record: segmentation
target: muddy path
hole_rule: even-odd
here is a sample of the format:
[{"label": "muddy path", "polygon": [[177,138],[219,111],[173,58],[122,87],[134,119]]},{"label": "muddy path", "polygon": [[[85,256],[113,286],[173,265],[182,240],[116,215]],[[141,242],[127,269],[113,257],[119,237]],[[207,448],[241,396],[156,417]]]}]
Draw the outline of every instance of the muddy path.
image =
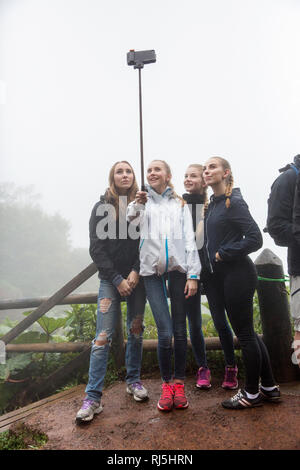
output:
[{"label": "muddy path", "polygon": [[232,392],[223,390],[220,386],[220,380],[213,379],[213,386],[208,392],[195,389],[194,377],[188,377],[186,384],[186,391],[190,406],[185,410],[174,410],[168,414],[157,411],[156,404],[160,394],[161,380],[156,377],[144,379],[144,383],[149,391],[150,399],[143,403],[137,403],[126,393],[124,382],[117,382],[104,390],[102,402],[105,408],[91,423],[78,426],[75,422],[75,415],[81,404],[84,393],[84,385],[79,389],[76,395],[57,402],[35,412],[26,418],[25,422],[44,431],[50,439],[43,449],[62,450],[196,450],[300,450],[300,385],[296,384],[296,394],[287,387],[282,386],[282,400],[280,404],[265,403],[262,407],[240,411],[222,409],[221,402],[224,398],[232,396]]}]

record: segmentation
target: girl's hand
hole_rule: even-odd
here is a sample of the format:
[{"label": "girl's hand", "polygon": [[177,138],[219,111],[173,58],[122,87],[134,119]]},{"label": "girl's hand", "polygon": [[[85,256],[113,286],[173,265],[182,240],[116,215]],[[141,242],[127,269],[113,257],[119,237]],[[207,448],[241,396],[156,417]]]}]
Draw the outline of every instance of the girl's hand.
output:
[{"label": "girl's hand", "polygon": [[121,296],[121,297],[125,297],[130,295],[132,291],[132,288],[128,282],[127,278],[126,280],[125,278],[117,287],[118,290]]},{"label": "girl's hand", "polygon": [[130,287],[133,289],[136,287],[139,281],[139,274],[135,271],[131,271],[128,276],[127,279],[127,281]]},{"label": "girl's hand", "polygon": [[217,262],[221,262],[222,260],[218,252],[217,252],[215,256],[215,261]]},{"label": "girl's hand", "polygon": [[198,281],[194,279],[188,279],[185,286],[184,293],[188,295],[185,296],[186,299],[196,294],[197,293],[198,285]]},{"label": "girl's hand", "polygon": [[145,191],[138,191],[136,194],[135,201],[136,203],[141,204],[146,204],[147,200],[147,192]]}]

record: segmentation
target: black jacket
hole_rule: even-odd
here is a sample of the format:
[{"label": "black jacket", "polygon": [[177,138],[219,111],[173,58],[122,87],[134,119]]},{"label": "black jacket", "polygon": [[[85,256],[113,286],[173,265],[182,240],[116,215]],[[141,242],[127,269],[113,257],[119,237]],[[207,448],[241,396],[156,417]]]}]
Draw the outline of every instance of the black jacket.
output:
[{"label": "black jacket", "polygon": [[[267,228],[269,233],[278,246],[288,246],[288,270],[289,274],[295,276],[300,275],[300,239],[299,235],[300,231],[299,224],[300,198],[298,187],[296,191],[297,174],[290,164],[280,170],[282,173],[274,182],[271,188],[271,192],[268,201],[268,209]],[[300,155],[297,155],[294,159],[295,166],[300,169]]]},{"label": "black jacket", "polygon": [[229,209],[225,206],[226,199],[225,194],[217,197],[212,196],[204,220],[204,246],[200,253],[201,260],[204,271],[214,272],[215,258],[216,252],[218,252],[223,262],[230,262],[245,257],[250,253],[258,250],[262,245],[262,236],[259,228],[249,212],[248,207],[241,194],[239,188],[234,188],[231,195]]},{"label": "black jacket", "polygon": [[[139,239],[132,239],[128,234],[128,224],[124,218],[125,233],[120,235],[125,238],[119,238],[119,221],[111,220],[111,226],[113,229],[112,237],[102,239],[98,238],[99,232],[103,232],[103,228],[108,231],[108,224],[107,211],[104,210],[107,203],[105,196],[101,196],[100,200],[95,205],[92,211],[89,223],[90,245],[90,255],[98,269],[100,278],[112,282],[115,286],[119,285],[122,280],[127,277],[132,270],[139,272],[140,265],[139,260]],[[104,227],[98,225],[102,220]],[[97,216],[97,210],[102,214]],[[98,227],[98,235],[97,232],[97,225]],[[101,205],[104,207],[99,207]],[[104,220],[106,216],[106,221]]]}]

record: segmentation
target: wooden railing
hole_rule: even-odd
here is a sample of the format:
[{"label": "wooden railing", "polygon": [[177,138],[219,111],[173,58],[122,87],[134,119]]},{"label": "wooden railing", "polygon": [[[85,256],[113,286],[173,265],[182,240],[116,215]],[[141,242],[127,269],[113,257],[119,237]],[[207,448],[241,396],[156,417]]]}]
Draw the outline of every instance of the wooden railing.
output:
[{"label": "wooden railing", "polygon": [[[50,297],[45,297],[29,299],[5,300],[0,301],[0,310],[38,307],[0,339],[5,344],[6,352],[80,352],[78,356],[46,379],[44,383],[40,385],[39,392],[40,396],[63,383],[67,376],[74,371],[83,360],[87,360],[90,354],[91,344],[85,342],[61,343],[11,344],[12,341],[55,306],[60,305],[97,303],[97,293],[70,294],[98,271],[93,262]],[[263,332],[263,339],[269,351],[275,375],[278,382],[284,382],[299,378],[299,369],[292,364],[291,358],[292,352],[291,348],[292,338],[288,299],[284,282],[269,282],[261,279],[258,283],[258,293]],[[269,250],[264,250],[255,262],[258,275],[266,279],[283,279],[283,270],[281,260]],[[115,333],[112,344],[112,350],[117,368],[121,368],[125,361],[125,344],[122,323],[122,318],[120,318]],[[218,336],[211,338],[205,338],[206,350],[218,350],[222,349]],[[143,347],[144,351],[152,351],[157,349],[157,340],[143,340]],[[234,338],[235,348],[240,348],[237,338]],[[187,345],[191,347],[190,340]]]}]

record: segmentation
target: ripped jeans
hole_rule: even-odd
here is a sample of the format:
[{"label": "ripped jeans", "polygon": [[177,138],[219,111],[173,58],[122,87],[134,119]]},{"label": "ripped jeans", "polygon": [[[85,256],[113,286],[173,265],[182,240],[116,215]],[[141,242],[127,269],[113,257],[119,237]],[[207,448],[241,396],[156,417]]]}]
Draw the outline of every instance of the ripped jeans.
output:
[{"label": "ripped jeans", "polygon": [[[96,337],[93,343],[90,357],[89,378],[85,392],[90,400],[100,401],[107,367],[108,355],[114,332],[116,323],[121,313],[121,305],[120,303],[122,299],[117,289],[109,281],[101,279],[98,299]],[[126,372],[126,384],[134,383],[140,380],[140,375],[142,356],[142,346],[144,325],[143,324],[145,304],[145,292],[142,278],[130,296],[126,297],[127,307],[127,344],[125,358]]]}]

